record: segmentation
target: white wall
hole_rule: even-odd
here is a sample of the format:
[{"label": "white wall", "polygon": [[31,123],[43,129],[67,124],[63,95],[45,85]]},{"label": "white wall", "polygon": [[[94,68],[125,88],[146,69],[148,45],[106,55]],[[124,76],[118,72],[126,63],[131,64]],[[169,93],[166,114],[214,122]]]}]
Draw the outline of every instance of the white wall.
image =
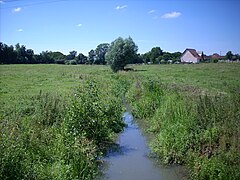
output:
[{"label": "white wall", "polygon": [[200,61],[195,57],[188,51],[184,52],[186,53],[181,57],[181,62],[185,62],[190,63],[190,62],[194,63],[198,63]]}]

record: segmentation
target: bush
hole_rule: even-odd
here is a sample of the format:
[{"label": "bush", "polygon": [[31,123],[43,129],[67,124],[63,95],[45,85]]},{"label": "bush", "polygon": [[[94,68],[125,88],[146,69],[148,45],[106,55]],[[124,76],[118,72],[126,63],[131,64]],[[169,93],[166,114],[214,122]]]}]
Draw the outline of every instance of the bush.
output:
[{"label": "bush", "polygon": [[77,65],[77,61],[75,60],[70,60],[69,63],[71,65]]},{"label": "bush", "polygon": [[95,81],[88,81],[87,83],[82,85],[77,91],[73,99],[72,106],[68,110],[68,114],[65,122],[67,125],[68,132],[74,137],[82,136],[86,137],[90,141],[95,142],[98,146],[103,143],[110,140],[112,134],[121,132],[123,130],[124,124],[121,118],[122,109],[122,105],[118,101],[117,99],[109,94],[106,96],[99,88]]}]

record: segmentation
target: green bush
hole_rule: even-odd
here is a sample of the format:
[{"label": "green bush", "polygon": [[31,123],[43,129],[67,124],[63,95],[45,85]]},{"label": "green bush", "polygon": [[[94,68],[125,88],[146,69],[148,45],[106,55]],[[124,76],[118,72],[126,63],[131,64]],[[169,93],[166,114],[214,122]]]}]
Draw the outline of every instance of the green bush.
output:
[{"label": "green bush", "polygon": [[109,94],[105,94],[97,85],[96,81],[89,81],[82,85],[77,91],[74,96],[73,100],[72,105],[68,110],[68,114],[66,119],[64,120],[67,125],[68,131],[71,135],[75,137],[82,136],[86,137],[88,140],[93,141],[98,145],[106,141],[109,141],[112,134],[121,132],[123,130],[124,124],[121,118],[122,108],[121,102],[119,103],[117,99]]},{"label": "green bush", "polygon": [[71,65],[77,65],[77,61],[75,60],[70,60],[69,63]]}]

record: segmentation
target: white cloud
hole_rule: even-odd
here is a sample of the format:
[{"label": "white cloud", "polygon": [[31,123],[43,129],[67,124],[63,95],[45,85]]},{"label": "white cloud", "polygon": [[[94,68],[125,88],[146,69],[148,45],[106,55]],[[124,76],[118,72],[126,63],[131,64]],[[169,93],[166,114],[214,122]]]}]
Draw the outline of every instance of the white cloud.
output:
[{"label": "white cloud", "polygon": [[20,7],[13,9],[13,12],[19,12],[23,9]]},{"label": "white cloud", "polygon": [[21,29],[16,30],[19,32],[22,32],[24,30],[20,28]]},{"label": "white cloud", "polygon": [[0,4],[5,4],[5,2],[4,1],[0,1]]},{"label": "white cloud", "polygon": [[182,15],[181,14],[180,12],[170,12],[172,13],[167,13],[161,16],[163,18],[176,18]]},{"label": "white cloud", "polygon": [[83,25],[81,24],[76,25],[79,27],[80,27]]},{"label": "white cloud", "polygon": [[151,14],[156,12],[156,10],[151,10],[147,13]]},{"label": "white cloud", "polygon": [[122,9],[127,8],[127,5],[122,5],[124,6],[118,6],[114,9],[118,10]]}]

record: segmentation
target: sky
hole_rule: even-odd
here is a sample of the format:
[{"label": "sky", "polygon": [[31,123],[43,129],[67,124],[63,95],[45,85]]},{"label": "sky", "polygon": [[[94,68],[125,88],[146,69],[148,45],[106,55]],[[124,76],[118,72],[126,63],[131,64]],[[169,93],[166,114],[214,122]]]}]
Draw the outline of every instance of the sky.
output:
[{"label": "sky", "polygon": [[27,49],[33,49],[35,54],[44,51],[59,51],[67,54],[74,50],[78,52],[87,55],[90,50],[95,48],[102,43],[110,43],[119,37],[128,38],[130,35],[138,47],[140,53],[144,53],[150,51],[152,47],[161,47],[162,51],[172,52],[183,51],[187,48],[193,48],[208,55],[215,53],[225,55],[230,50],[234,53],[240,54],[240,0],[124,0],[22,0],[0,0],[0,41],[8,45],[15,45],[19,43],[26,46]]}]

